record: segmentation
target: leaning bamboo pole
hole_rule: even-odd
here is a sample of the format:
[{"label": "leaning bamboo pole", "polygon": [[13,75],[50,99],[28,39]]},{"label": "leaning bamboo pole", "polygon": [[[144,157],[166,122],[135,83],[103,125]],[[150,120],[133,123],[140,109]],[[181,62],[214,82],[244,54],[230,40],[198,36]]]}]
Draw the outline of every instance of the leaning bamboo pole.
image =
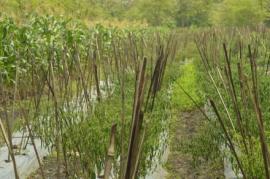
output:
[{"label": "leaning bamboo pole", "polygon": [[144,116],[142,109],[144,98],[144,91],[146,78],[145,74],[146,70],[146,60],[145,58],[140,68],[140,70],[138,76],[134,98],[133,114],[132,121],[131,132],[129,142],[128,154],[126,167],[125,174],[125,179],[134,179],[136,174],[136,164],[139,159],[139,151],[140,135],[142,127],[142,124]]},{"label": "leaning bamboo pole", "polygon": [[8,136],[6,130],[5,132],[5,128],[2,122],[1,117],[0,119],[0,124],[1,132],[4,138],[4,140],[8,148],[8,150],[11,156],[13,164],[14,171],[15,177],[17,179],[19,179],[19,176],[16,163],[15,156],[13,151],[13,147],[11,145],[10,140]]}]

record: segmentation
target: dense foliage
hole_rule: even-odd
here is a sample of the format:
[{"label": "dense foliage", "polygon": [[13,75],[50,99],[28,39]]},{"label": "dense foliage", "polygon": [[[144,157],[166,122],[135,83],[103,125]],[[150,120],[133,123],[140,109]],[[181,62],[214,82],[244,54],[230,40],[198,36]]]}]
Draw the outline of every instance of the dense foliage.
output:
[{"label": "dense foliage", "polygon": [[108,23],[114,26],[118,24],[125,25],[131,25],[138,21],[139,24],[147,22],[149,25],[160,26],[167,26],[171,27],[178,26],[182,27],[197,26],[222,25],[231,26],[235,25],[239,26],[253,25],[259,23],[264,23],[268,24],[269,12],[270,3],[266,0],[242,0],[238,1],[230,0],[105,0],[80,0],[76,1],[68,0],[50,0],[46,1],[42,0],[0,0],[1,14],[15,17],[18,21],[22,21],[27,18],[28,15],[34,12],[38,14],[46,14],[61,15],[68,17],[82,20],[88,24],[92,24],[95,21],[101,20],[105,23],[114,19],[114,23]]}]

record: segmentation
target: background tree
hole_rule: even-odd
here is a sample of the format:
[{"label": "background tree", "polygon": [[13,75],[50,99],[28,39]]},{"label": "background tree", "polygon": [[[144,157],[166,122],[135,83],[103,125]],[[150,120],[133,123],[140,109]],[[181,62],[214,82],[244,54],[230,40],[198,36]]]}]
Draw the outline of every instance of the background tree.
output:
[{"label": "background tree", "polygon": [[0,15],[5,16],[11,16],[20,21],[27,17],[27,14],[35,12],[40,15],[47,14],[59,16],[60,15],[70,18],[80,19],[84,21],[89,22],[115,19],[119,21],[132,20],[147,22],[151,26],[160,26],[164,25],[173,27],[177,26],[182,27],[196,26],[196,27],[216,25],[239,26],[253,25],[264,22],[265,24],[270,25],[269,17],[270,9],[270,0],[76,0],[78,1],[70,0],[0,0]]},{"label": "background tree", "polygon": [[138,20],[145,20],[149,23],[156,26],[172,24],[175,20],[174,18],[176,6],[176,1],[174,0],[136,0],[138,1],[134,1],[133,7],[131,9],[128,13],[128,15],[129,13],[131,18],[134,18]]},{"label": "background tree", "polygon": [[213,2],[212,0],[192,0],[194,1],[186,0],[178,0],[177,5],[176,21],[178,26],[180,26],[184,27],[193,25],[198,26],[204,26],[209,24],[208,17],[209,12],[209,8],[212,6]]},{"label": "background tree", "polygon": [[212,8],[211,20],[214,25],[236,26],[249,26],[249,25],[253,26],[259,23],[260,23],[264,22],[267,18],[267,13],[266,11],[257,0],[224,0],[224,1],[220,3]]}]

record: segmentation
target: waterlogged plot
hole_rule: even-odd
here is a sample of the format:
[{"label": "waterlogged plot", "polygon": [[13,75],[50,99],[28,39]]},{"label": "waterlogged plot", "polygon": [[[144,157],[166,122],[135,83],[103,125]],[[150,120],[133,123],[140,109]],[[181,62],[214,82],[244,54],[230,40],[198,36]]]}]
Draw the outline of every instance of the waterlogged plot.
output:
[{"label": "waterlogged plot", "polygon": [[[166,146],[167,121],[170,117],[170,101],[166,88],[170,85],[170,80],[166,75],[166,67],[172,64],[176,51],[176,39],[173,33],[151,29],[122,29],[106,28],[100,25],[90,29],[79,23],[52,17],[36,17],[19,26],[9,19],[5,19],[0,22],[1,43],[0,47],[1,65],[1,112],[6,115],[1,116],[1,130],[13,164],[15,178],[20,178],[19,164],[16,160],[18,154],[14,151],[16,146],[11,138],[13,132],[22,131],[28,134],[21,140],[27,140],[27,146],[33,147],[39,168],[40,178],[48,178],[47,174],[41,161],[43,156],[40,152],[36,138],[42,141],[42,146],[56,158],[56,170],[53,176],[92,178],[97,176],[107,178],[115,177],[126,178],[132,178],[145,175],[156,165]],[[20,142],[17,147],[21,147]]]}]

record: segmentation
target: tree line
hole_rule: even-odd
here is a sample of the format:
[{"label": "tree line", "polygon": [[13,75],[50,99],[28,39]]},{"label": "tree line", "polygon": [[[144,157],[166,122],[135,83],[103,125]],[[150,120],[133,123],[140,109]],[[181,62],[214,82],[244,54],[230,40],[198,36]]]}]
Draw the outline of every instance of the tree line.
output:
[{"label": "tree line", "polygon": [[10,15],[14,15],[21,18],[22,14],[26,14],[30,12],[34,12],[46,14],[62,15],[74,18],[91,20],[100,19],[116,19],[120,21],[124,20],[133,21],[146,22],[150,25],[157,26],[182,27],[188,27],[193,26],[197,27],[218,25],[231,26],[240,26],[255,25],[260,23],[264,23],[270,25],[269,17],[270,7],[270,0],[76,0],[78,1],[70,0],[0,0],[0,14]]}]

